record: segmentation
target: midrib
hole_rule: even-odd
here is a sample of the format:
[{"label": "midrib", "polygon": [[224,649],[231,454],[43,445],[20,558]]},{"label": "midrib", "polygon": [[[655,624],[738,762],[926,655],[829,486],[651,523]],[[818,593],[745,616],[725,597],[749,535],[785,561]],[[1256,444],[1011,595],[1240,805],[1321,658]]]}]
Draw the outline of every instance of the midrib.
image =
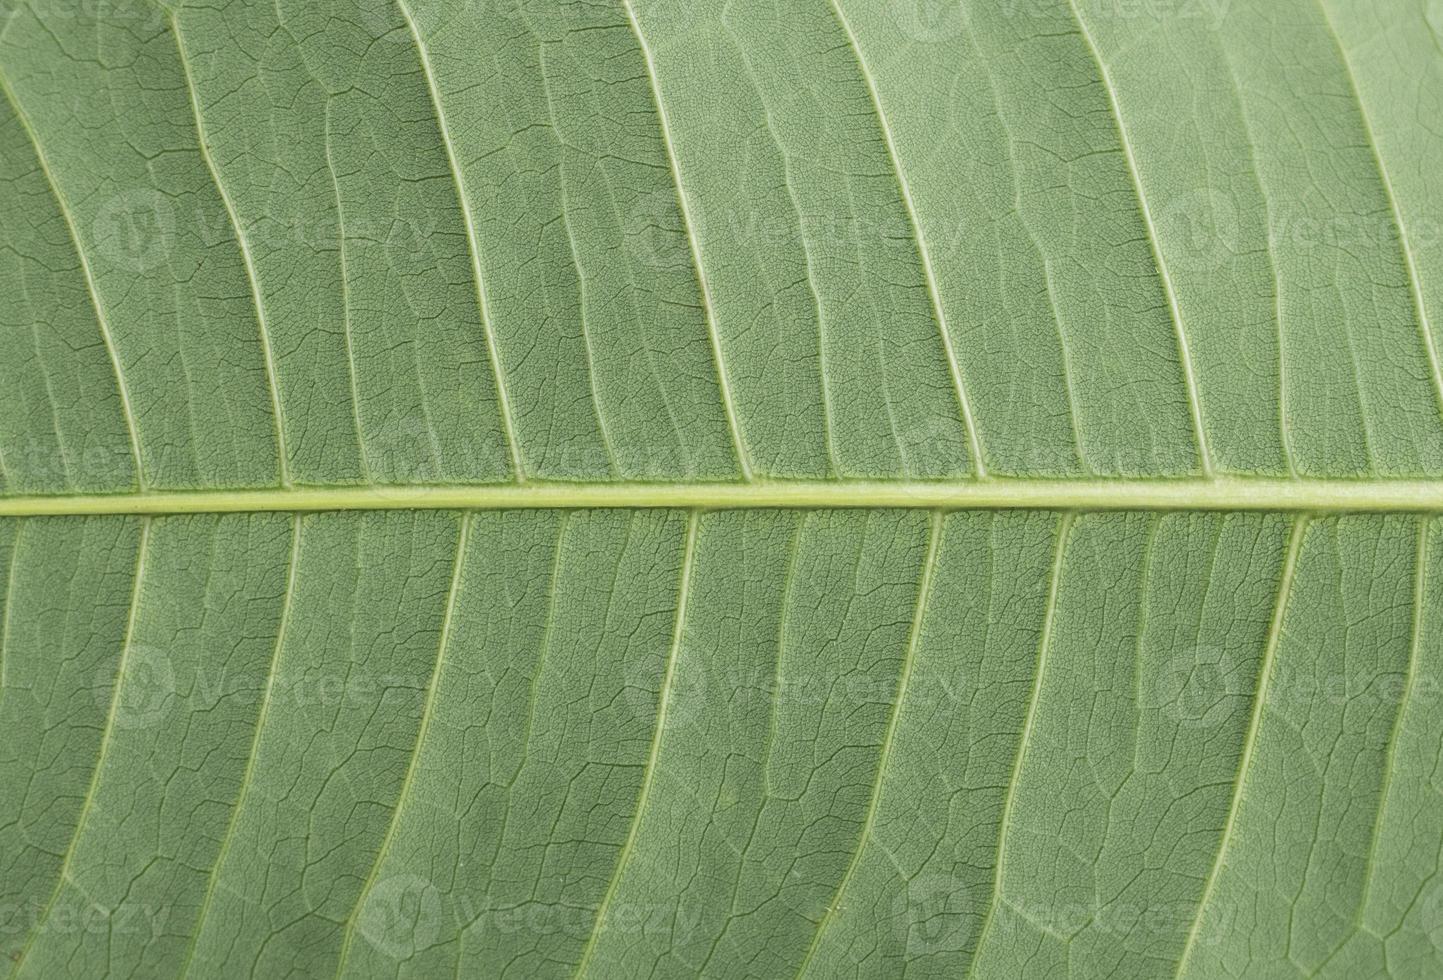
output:
[{"label": "midrib", "polygon": [[1226,478],[1045,480],[998,478],[974,481],[764,481],[741,483],[541,483],[456,486],[419,485],[241,490],[198,490],[107,495],[0,497],[0,517],[118,514],[154,515],[199,513],[351,511],[438,509],[676,508],[699,509],[788,508],[846,508],[1106,510],[1443,513],[1443,480],[1368,480]]}]

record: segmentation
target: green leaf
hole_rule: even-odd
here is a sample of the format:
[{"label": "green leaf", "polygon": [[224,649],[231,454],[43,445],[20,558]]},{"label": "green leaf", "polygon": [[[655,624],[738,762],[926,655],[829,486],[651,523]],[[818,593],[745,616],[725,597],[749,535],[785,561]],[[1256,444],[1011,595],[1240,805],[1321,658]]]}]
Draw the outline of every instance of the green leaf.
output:
[{"label": "green leaf", "polygon": [[0,27],[0,967],[14,976],[1431,977],[1443,973],[1443,382],[1438,353],[1443,305],[1443,5],[1436,0],[252,0],[6,1]]}]

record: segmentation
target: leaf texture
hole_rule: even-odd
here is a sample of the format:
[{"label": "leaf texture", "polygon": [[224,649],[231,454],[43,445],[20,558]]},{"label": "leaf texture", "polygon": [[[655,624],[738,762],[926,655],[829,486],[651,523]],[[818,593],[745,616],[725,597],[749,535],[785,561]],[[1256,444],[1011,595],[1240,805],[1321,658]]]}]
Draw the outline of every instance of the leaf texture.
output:
[{"label": "leaf texture", "polygon": [[1443,970],[1443,802],[1439,791],[1443,498],[1442,6],[1432,0],[580,0],[231,0],[71,5],[15,0],[0,14],[0,806],[0,968],[14,976],[1431,977]]}]

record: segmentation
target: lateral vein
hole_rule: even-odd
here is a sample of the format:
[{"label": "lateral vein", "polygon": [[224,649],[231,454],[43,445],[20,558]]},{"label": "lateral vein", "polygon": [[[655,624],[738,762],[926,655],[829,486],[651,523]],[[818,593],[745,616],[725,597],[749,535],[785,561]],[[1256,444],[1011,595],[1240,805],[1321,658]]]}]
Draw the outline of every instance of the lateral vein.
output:
[{"label": "lateral vein", "polygon": [[999,824],[993,887],[985,915],[966,975],[967,980],[974,975],[976,964],[990,932],[998,904],[1004,901],[1002,894],[1009,831],[1017,787],[1033,729],[1043,683],[1043,674],[1052,640],[1061,581],[1072,523],[1071,515],[1063,515],[1058,525],[1048,594],[1038,646],[1036,665],[1023,728],[1013,764]]},{"label": "lateral vein", "polygon": [[216,857],[207,879],[207,886],[198,911],[184,962],[176,976],[187,977],[190,965],[194,958],[207,916],[211,908],[215,890],[232,843],[239,818],[254,780],[254,772],[262,737],[271,707],[275,683],[279,672],[281,651],[284,645],[295,594],[296,576],[301,543],[302,522],[298,514],[292,521],[290,554],[287,571],[287,579],[277,631],[277,635],[267,672],[266,681],[236,799],[232,806]]},{"label": "lateral vein", "polygon": [[507,385],[483,280],[479,241],[464,179],[451,137],[437,82],[431,66],[429,52],[405,0],[395,0],[396,6],[403,17],[416,49],[421,68],[436,115],[437,124],[462,213],[477,297],[478,313],[492,366],[502,424],[506,436],[514,479],[520,484],[526,481]]},{"label": "lateral vein", "polygon": [[1144,222],[1151,251],[1168,304],[1188,396],[1190,414],[1196,437],[1200,467],[1204,476],[1212,476],[1213,468],[1193,361],[1173,283],[1163,256],[1151,210],[1143,190],[1138,168],[1110,74],[1075,0],[1067,0],[1084,42],[1098,70],[1116,128],[1131,182]]},{"label": "lateral vein", "polygon": [[686,194],[682,184],[679,164],[671,137],[652,52],[644,36],[630,0],[621,0],[632,31],[636,38],[644,59],[664,145],[670,168],[706,315],[708,330],[725,412],[742,476],[749,481],[753,478],[747,449],[743,437],[720,342],[719,330],[709,283],[703,265],[700,247]]},{"label": "lateral vein", "polygon": [[212,181],[220,196],[237,241],[256,314],[276,433],[279,477],[282,486],[292,486],[277,367],[270,336],[269,326],[252,251],[234,204],[208,146],[208,135],[201,108],[198,89],[193,78],[177,13],[172,12],[167,15],[168,26],[174,39],[194,118],[199,151]]},{"label": "lateral vein", "polygon": [[346,922],[336,976],[344,975],[361,913],[394,842],[396,832],[408,801],[422,750],[434,715],[435,699],[445,665],[446,652],[450,643],[457,599],[463,582],[470,525],[470,513],[462,515],[459,524],[459,535],[438,644],[437,656],[429,679],[418,729],[396,803],[392,811],[380,848]]},{"label": "lateral vein", "polygon": [[142,520],[130,603],[121,651],[118,661],[96,759],[79,812],[76,824],[64,853],[53,890],[41,914],[34,920],[24,945],[14,959],[11,977],[20,975],[35,939],[46,930],[50,916],[71,875],[72,865],[78,843],[86,828],[112,742],[127,667],[134,644],[134,629],[141,597],[151,525],[151,520]]},{"label": "lateral vein", "polygon": [[854,877],[873,834],[876,817],[903,707],[915,662],[929,599],[933,590],[933,581],[944,530],[945,514],[934,511],[930,522],[929,537],[909,639],[903,659],[863,823],[855,850],[831,900],[815,930],[807,952],[796,974],[798,978],[805,975]]},{"label": "lateral vein", "polygon": [[1409,715],[1416,688],[1426,624],[1430,550],[1430,523],[1426,518],[1419,521],[1415,551],[1412,633],[1403,687],[1385,751],[1382,782],[1379,792],[1379,802],[1362,879],[1363,885],[1354,928],[1361,929],[1370,904],[1374,887],[1376,867],[1383,840],[1383,830],[1388,813],[1392,785],[1397,771],[1397,757],[1404,727]]},{"label": "lateral vein", "polygon": [[331,104],[328,98],[324,113],[325,140],[324,145],[327,168],[336,205],[337,229],[337,250],[342,320],[342,335],[346,354],[352,418],[355,430],[359,468],[364,477],[369,481],[371,472],[361,417],[361,402],[352,334],[349,271],[346,255],[347,243],[344,207],[332,149],[331,128]]},{"label": "lateral vein", "polygon": [[1338,52],[1381,184],[1389,204],[1391,217],[1398,235],[1399,246],[1408,273],[1410,293],[1418,320],[1419,331],[1429,365],[1431,379],[1440,411],[1443,411],[1443,369],[1426,311],[1421,282],[1406,226],[1392,183],[1382,159],[1380,147],[1362,100],[1362,96],[1345,47],[1328,11],[1325,0],[1318,0],[1318,6],[1325,26]]},{"label": "lateral vein", "polygon": [[921,229],[911,189],[904,175],[891,127],[884,113],[874,79],[867,66],[854,32],[836,0],[830,0],[833,14],[844,32],[865,84],[888,152],[890,162],[899,187],[922,268],[929,296],[948,364],[950,375],[966,432],[969,452],[977,479],[985,479],[987,475],[978,429],[945,314],[929,249]]},{"label": "lateral vein", "polygon": [[11,635],[11,624],[13,612],[15,588],[19,563],[21,536],[25,523],[17,522],[11,541],[11,553],[7,569],[3,612],[0,612],[0,704],[4,701],[6,691],[5,672]]},{"label": "lateral vein", "polygon": [[132,454],[135,464],[137,485],[143,493],[147,485],[136,417],[131,405],[128,385],[108,320],[101,303],[93,271],[71,213],[29,118],[20,103],[4,71],[0,68],[0,91],[9,103],[34,150],[39,168],[44,175],[75,249],[86,283],[88,295],[96,314],[97,322],[116,379],[123,417],[126,424]]},{"label": "lateral vein", "polygon": [[1226,861],[1244,792],[1244,787],[1256,746],[1256,738],[1269,690],[1269,681],[1281,637],[1298,561],[1309,524],[1307,515],[1294,520],[1287,555],[1280,577],[1274,613],[1256,683],[1251,715],[1235,777],[1232,797],[1221,838],[1181,954],[1175,976],[1179,978],[1185,975],[1201,926],[1222,868]]},{"label": "lateral vein", "polygon": [[686,615],[701,515],[694,510],[688,517],[685,547],[681,570],[673,634],[659,693],[657,711],[649,754],[630,826],[605,893],[598,908],[575,974],[578,978],[585,975],[600,935],[604,929],[606,915],[628,864],[647,806],[656,770],[675,670],[684,636]]}]

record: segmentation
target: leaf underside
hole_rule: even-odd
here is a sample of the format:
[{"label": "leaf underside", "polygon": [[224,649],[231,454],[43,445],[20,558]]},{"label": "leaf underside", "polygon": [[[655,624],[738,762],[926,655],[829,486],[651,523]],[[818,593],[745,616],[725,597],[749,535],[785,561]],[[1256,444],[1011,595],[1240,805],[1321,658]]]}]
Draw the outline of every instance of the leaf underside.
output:
[{"label": "leaf underside", "polygon": [[1435,0],[511,0],[109,0],[101,5],[14,0],[0,9],[0,961],[14,976],[1429,977],[1443,974],[1443,522],[1443,182],[1443,4]]}]

